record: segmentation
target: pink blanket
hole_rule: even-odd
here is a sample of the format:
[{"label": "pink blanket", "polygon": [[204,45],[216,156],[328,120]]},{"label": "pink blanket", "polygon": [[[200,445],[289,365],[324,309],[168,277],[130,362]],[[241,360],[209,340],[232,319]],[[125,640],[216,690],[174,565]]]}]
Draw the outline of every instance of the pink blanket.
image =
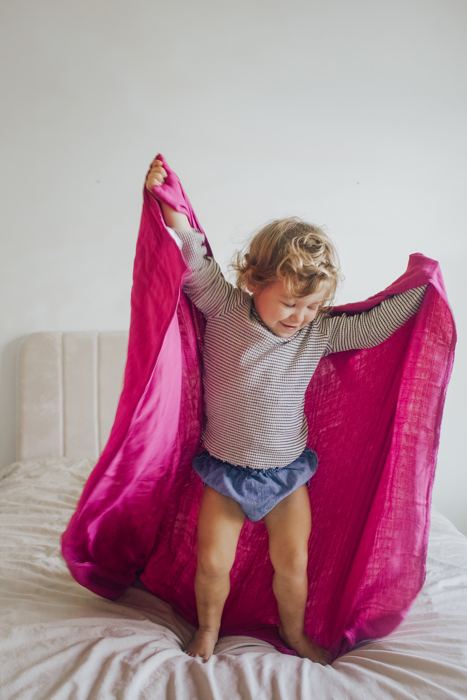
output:
[{"label": "pink blanket", "polygon": [[[424,581],[432,489],[443,406],[454,357],[455,329],[438,263],[419,254],[411,255],[407,271],[385,291],[365,301],[336,308],[334,312],[352,314],[373,307],[389,295],[429,283],[420,312],[382,344],[372,349],[332,354],[321,361],[306,393],[306,411],[309,427],[309,445],[318,453],[320,465],[309,487],[313,524],[309,547],[309,592],[305,627],[314,640],[330,650],[333,660],[363,640],[385,636],[402,621]],[[196,521],[203,485],[190,466],[194,454],[202,449],[200,434],[203,413],[201,371],[204,318],[181,291],[187,268],[176,244],[166,230],[158,201],[144,190],[144,203],[135,261],[130,335],[124,385],[110,439],[85,487],[76,510],[63,537],[62,550],[72,575],[79,583],[105,598],[117,599],[137,576],[189,622],[196,625],[194,578],[196,567]],[[271,586],[273,571],[269,558],[265,524],[245,522],[231,576],[231,591],[225,606],[221,634],[245,634],[268,640],[284,651],[277,633],[278,613]],[[188,215],[191,225],[202,230],[178,179],[159,154],[169,175],[163,186],[154,189],[155,196]]]}]

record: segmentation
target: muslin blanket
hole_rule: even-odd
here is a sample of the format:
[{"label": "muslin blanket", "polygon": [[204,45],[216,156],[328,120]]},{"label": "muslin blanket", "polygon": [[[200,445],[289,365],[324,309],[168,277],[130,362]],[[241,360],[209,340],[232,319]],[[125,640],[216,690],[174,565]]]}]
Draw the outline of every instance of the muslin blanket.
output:
[{"label": "muslin blanket", "polygon": [[[387,289],[365,301],[334,308],[334,314],[353,314],[369,309],[390,295],[423,285],[429,285],[419,312],[385,342],[374,348],[333,354],[321,360],[306,392],[305,411],[309,426],[308,444],[318,455],[320,466],[309,487],[313,523],[309,546],[309,588],[305,629],[335,659],[362,641],[387,635],[402,621],[424,582],[432,490],[443,406],[454,357],[455,329],[438,264],[418,253],[410,256],[407,271]],[[191,466],[193,456],[204,448],[199,440],[204,416],[201,375],[204,318],[182,291],[183,279],[189,272],[179,249],[165,227],[158,198],[187,215],[192,226],[203,231],[177,177],[160,154],[168,179],[150,195],[146,189],[134,267],[131,325],[124,385],[110,438],[85,487],[76,510],[62,538],[62,552],[76,581],[105,598],[118,599],[137,578],[193,625],[197,624],[194,585],[197,543],[196,524],[202,485]],[[277,632],[278,612],[272,589],[273,570],[269,558],[265,523],[244,522],[231,575],[231,590],[224,609],[220,635],[245,634],[271,642],[285,652]]]}]

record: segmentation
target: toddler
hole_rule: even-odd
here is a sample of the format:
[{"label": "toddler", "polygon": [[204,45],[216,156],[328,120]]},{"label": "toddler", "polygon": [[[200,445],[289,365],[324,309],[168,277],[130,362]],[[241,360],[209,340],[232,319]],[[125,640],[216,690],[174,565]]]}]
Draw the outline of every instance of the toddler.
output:
[{"label": "toddler", "polygon": [[[182,288],[207,319],[204,343],[203,374],[206,419],[202,437],[205,451],[194,457],[193,466],[205,485],[198,518],[198,559],[195,587],[199,627],[185,653],[208,661],[217,642],[223,608],[230,588],[230,573],[245,517],[254,522],[263,519],[269,535],[269,554],[274,569],[273,586],[281,622],[279,633],[284,643],[304,658],[326,665],[329,653],[310,639],[303,627],[308,588],[307,569],[311,516],[307,485],[319,466],[315,452],[306,446],[308,430],[304,410],[305,392],[321,357],[334,352],[371,347],[384,341],[419,309],[426,287],[421,287],[393,296],[367,312],[351,316],[332,316],[328,313],[340,276],[337,254],[329,237],[319,228],[294,217],[271,222],[256,234],[245,254],[236,258],[237,288],[225,280],[215,260],[207,256],[203,234],[192,229],[186,216],[161,203],[164,220],[192,271]],[[149,192],[163,184],[167,174],[160,160],[153,162],[145,184]]]}]

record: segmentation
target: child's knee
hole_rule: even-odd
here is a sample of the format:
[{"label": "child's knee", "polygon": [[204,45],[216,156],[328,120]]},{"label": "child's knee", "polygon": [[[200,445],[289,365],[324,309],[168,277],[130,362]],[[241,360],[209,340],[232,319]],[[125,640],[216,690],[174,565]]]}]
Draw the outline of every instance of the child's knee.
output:
[{"label": "child's knee", "polygon": [[275,572],[293,578],[300,578],[307,572],[308,558],[308,552],[307,548],[293,547],[288,548],[279,548],[270,550],[270,556]]},{"label": "child's knee", "polygon": [[235,560],[231,557],[226,556],[226,553],[219,548],[202,548],[198,550],[198,570],[201,574],[212,578],[215,577],[221,577],[229,574]]}]

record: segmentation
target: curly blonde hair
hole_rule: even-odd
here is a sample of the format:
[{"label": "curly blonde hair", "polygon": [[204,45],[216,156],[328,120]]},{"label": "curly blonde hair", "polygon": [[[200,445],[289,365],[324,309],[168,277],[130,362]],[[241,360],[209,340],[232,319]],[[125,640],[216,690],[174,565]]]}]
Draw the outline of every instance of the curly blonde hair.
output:
[{"label": "curly blonde hair", "polygon": [[297,217],[291,217],[270,222],[255,234],[245,250],[237,253],[230,267],[236,274],[238,288],[246,291],[261,290],[278,280],[283,281],[288,295],[294,298],[306,297],[324,288],[326,294],[321,308],[329,308],[337,289],[338,284],[342,277],[337,252],[330,238],[321,228],[303,221]]}]

